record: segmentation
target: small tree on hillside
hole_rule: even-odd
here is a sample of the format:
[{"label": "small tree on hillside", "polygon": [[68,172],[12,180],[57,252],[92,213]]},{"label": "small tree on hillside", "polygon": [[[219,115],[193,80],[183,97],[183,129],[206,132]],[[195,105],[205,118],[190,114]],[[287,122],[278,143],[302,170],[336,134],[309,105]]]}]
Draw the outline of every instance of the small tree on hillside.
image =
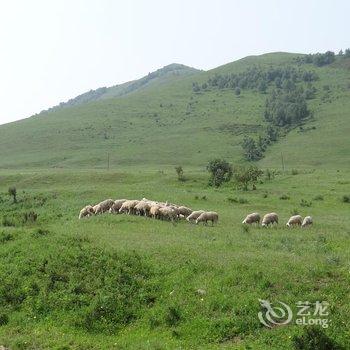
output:
[{"label": "small tree on hillside", "polygon": [[246,136],[243,141],[242,144],[243,151],[245,159],[249,161],[256,161],[262,158],[263,155],[261,150],[258,146],[254,139],[248,136]]},{"label": "small tree on hillside", "polygon": [[9,195],[13,197],[13,202],[16,203],[17,203],[17,192],[16,187],[13,186],[9,188],[8,191]]},{"label": "small tree on hillside", "polygon": [[176,166],[175,169],[179,181],[183,181],[184,179],[184,172],[182,166]]},{"label": "small tree on hillside", "polygon": [[234,170],[234,179],[237,187],[242,189],[244,190],[248,190],[248,186],[251,184],[253,188],[254,189],[259,178],[263,175],[263,171],[259,169],[255,166],[251,166],[247,167],[241,166],[243,167],[236,167]]},{"label": "small tree on hillside", "polygon": [[236,87],[234,91],[236,96],[239,96],[241,93],[241,89],[238,87]]},{"label": "small tree on hillside", "polygon": [[208,163],[207,168],[208,171],[211,175],[209,181],[209,185],[212,186],[218,187],[222,185],[222,183],[230,181],[230,180],[232,176],[232,167],[227,161],[219,159],[214,159]]}]

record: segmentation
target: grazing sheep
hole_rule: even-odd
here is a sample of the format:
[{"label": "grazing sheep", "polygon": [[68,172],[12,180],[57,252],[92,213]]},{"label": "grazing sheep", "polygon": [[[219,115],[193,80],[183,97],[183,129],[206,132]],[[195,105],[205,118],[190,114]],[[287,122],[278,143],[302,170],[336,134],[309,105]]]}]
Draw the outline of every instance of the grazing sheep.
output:
[{"label": "grazing sheep", "polygon": [[198,210],[200,211],[194,211],[185,219],[189,222],[194,221],[203,213],[205,212],[202,210]]},{"label": "grazing sheep", "polygon": [[135,206],[140,202],[137,200],[126,200],[122,205],[119,210],[119,213],[125,213],[129,214],[129,215],[134,213],[134,210]]},{"label": "grazing sheep", "polygon": [[157,218],[159,218],[159,209],[162,207],[159,205],[152,205],[150,208],[149,212],[149,216],[156,219]]},{"label": "grazing sheep", "polygon": [[302,225],[302,221],[303,221],[302,217],[299,215],[294,215],[292,216],[291,216],[286,225],[288,227],[294,226],[296,225],[300,225],[298,226]]},{"label": "grazing sheep", "polygon": [[198,224],[200,222],[205,222],[206,225],[208,221],[212,221],[212,225],[214,225],[214,221],[216,223],[218,220],[218,214],[215,212],[203,212],[196,220],[196,224]]},{"label": "grazing sheep", "polygon": [[121,208],[122,204],[128,200],[126,199],[117,199],[119,200],[115,200],[113,205],[112,206],[109,210],[109,213],[118,213],[120,208]]},{"label": "grazing sheep", "polygon": [[178,210],[174,208],[170,207],[163,207],[159,208],[159,214],[162,219],[167,219],[171,221],[173,221],[177,219],[178,214]]},{"label": "grazing sheep", "polygon": [[106,199],[93,207],[95,215],[100,214],[101,214],[107,211],[111,208],[114,203],[114,200],[110,199]]},{"label": "grazing sheep", "polygon": [[94,210],[92,206],[90,205],[85,206],[83,209],[82,208],[79,214],[79,219],[81,219],[85,217],[88,217],[94,214]]},{"label": "grazing sheep", "polygon": [[142,216],[148,216],[150,208],[151,208],[150,204],[147,202],[142,200],[138,203],[137,204],[134,208],[135,212],[135,214]]},{"label": "grazing sheep", "polygon": [[306,216],[303,221],[301,226],[304,227],[306,227],[313,224],[313,220],[311,216]]},{"label": "grazing sheep", "polygon": [[278,215],[275,213],[268,213],[263,217],[262,224],[263,227],[267,227],[268,225],[276,223],[278,224]]},{"label": "grazing sheep", "polygon": [[184,206],[180,206],[179,208],[178,206],[178,211],[179,215],[183,215],[184,217],[188,217],[193,211],[189,208]]},{"label": "grazing sheep", "polygon": [[243,221],[242,224],[247,224],[260,223],[260,214],[258,213],[251,213],[250,215],[249,213]]}]

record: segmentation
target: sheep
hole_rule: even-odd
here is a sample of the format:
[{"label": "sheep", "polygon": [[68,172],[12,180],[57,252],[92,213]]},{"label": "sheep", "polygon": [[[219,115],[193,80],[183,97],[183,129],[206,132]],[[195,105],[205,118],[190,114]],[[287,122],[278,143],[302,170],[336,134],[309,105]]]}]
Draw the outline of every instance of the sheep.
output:
[{"label": "sheep", "polygon": [[276,223],[278,224],[278,216],[277,214],[273,212],[274,213],[269,213],[264,216],[262,221],[262,225],[263,227],[267,227],[268,225]]},{"label": "sheep", "polygon": [[177,219],[178,214],[178,210],[174,208],[170,207],[162,207],[160,208],[159,209],[159,213],[160,217],[164,219],[168,219],[171,221],[173,221]]},{"label": "sheep", "polygon": [[188,215],[186,219],[189,223],[190,222],[194,221],[203,213],[205,212],[202,210],[198,210],[200,211],[193,211],[189,216]]},{"label": "sheep", "polygon": [[193,212],[190,208],[183,206],[182,206],[178,207],[179,216],[180,215],[184,216],[182,217],[187,217]]},{"label": "sheep", "polygon": [[303,221],[301,226],[304,227],[306,227],[313,224],[313,220],[311,216],[306,216]]},{"label": "sheep", "polygon": [[149,214],[150,216],[154,218],[159,218],[159,209],[162,207],[159,205],[153,205],[150,207]]},{"label": "sheep", "polygon": [[119,210],[119,213],[125,213],[129,214],[129,215],[134,213],[134,210],[135,206],[140,202],[137,200],[126,200],[122,205]]},{"label": "sheep", "polygon": [[118,213],[120,208],[121,208],[122,204],[128,200],[126,199],[118,199],[120,200],[115,200],[114,203],[109,210],[109,213]]},{"label": "sheep", "polygon": [[94,212],[97,216],[97,214],[101,214],[107,211],[111,208],[114,203],[114,200],[110,199],[106,199],[93,207]]},{"label": "sheep", "polygon": [[242,224],[247,224],[260,223],[260,214],[258,213],[251,213],[250,215],[249,213],[243,221]]},{"label": "sheep", "polygon": [[293,215],[293,217],[292,215],[286,224],[287,227],[289,227],[297,225],[301,226],[300,225],[302,224],[303,218],[299,215]]},{"label": "sheep", "polygon": [[150,208],[151,208],[150,204],[148,202],[141,200],[134,208],[136,214],[142,216],[148,216]]},{"label": "sheep", "polygon": [[92,206],[90,205],[85,206],[83,209],[82,208],[79,214],[79,219],[81,219],[85,217],[88,217],[94,214],[94,210]]},{"label": "sheep", "polygon": [[196,220],[196,224],[198,224],[200,222],[205,222],[206,225],[207,223],[207,221],[212,221],[212,225],[214,225],[214,221],[216,223],[218,220],[218,214],[215,212],[203,212]]}]

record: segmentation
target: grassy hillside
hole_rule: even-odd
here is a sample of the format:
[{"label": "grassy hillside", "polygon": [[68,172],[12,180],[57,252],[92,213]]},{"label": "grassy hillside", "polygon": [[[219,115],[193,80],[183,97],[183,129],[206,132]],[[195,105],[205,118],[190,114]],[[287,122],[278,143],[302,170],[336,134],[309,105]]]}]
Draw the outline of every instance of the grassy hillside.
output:
[{"label": "grassy hillside", "polygon": [[[217,190],[207,187],[207,176],[199,172],[188,173],[186,182],[179,182],[173,171],[160,173],[152,170],[130,173],[96,170],[52,170],[18,172],[4,171],[0,172],[0,344],[14,349],[232,349],[295,349],[294,339],[306,333],[309,326],[302,327],[292,323],[287,326],[268,329],[260,324],[257,314],[261,310],[258,298],[288,303],[296,314],[296,301],[325,301],[329,303],[329,326],[312,339],[323,343],[326,336],[333,345],[328,349],[348,349],[350,345],[349,332],[349,262],[348,245],[350,232],[349,203],[342,202],[342,196],[348,193],[350,179],[347,171],[306,171],[296,175],[284,174],[258,185],[255,191],[237,191],[229,184]],[[216,210],[220,215],[219,224],[213,227],[198,226],[182,221],[175,224],[143,217],[108,214],[78,221],[77,216],[81,206],[111,197],[139,198],[144,197],[184,204],[195,209]],[[246,214],[253,211],[264,213],[276,210],[280,217],[280,226],[267,229],[259,227],[244,228],[240,223]],[[288,229],[284,223],[296,210],[303,215],[312,215],[316,223],[309,229]],[[11,185],[17,185],[18,203],[14,204],[6,192]],[[33,211],[38,215],[37,221],[25,220],[24,214]],[[341,344],[343,348],[335,347],[335,343]]]},{"label": "grassy hillside", "polygon": [[97,168],[106,167],[108,153],[112,169],[133,166],[153,166],[157,168],[178,164],[202,168],[212,157],[223,157],[235,163],[243,161],[241,143],[244,135],[256,136],[266,123],[263,117],[266,95],[250,89],[243,90],[238,98],[232,89],[209,89],[195,93],[192,89],[192,82],[203,83],[216,74],[228,74],[242,72],[254,66],[264,69],[291,66],[315,71],[320,78],[313,83],[317,90],[313,99],[307,102],[314,116],[307,120],[302,133],[298,128],[268,148],[261,162],[262,166],[279,167],[282,150],[287,168],[299,167],[348,168],[343,156],[349,152],[350,144],[348,140],[349,128],[348,116],[350,91],[349,87],[350,75],[346,58],[338,58],[333,64],[322,67],[306,64],[300,65],[294,60],[300,55],[284,53],[275,53],[259,56],[253,56],[228,64],[207,72],[196,72],[191,70],[190,74],[173,74],[165,79],[157,78],[126,95],[59,109],[6,125],[0,126],[0,168],[48,167]]}]

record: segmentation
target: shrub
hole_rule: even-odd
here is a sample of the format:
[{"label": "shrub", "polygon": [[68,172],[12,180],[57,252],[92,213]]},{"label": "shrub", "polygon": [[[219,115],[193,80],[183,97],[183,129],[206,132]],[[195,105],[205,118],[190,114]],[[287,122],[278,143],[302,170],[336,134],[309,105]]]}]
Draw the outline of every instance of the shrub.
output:
[{"label": "shrub", "polygon": [[298,209],[296,208],[295,208],[291,211],[291,215],[299,215],[300,214]]},{"label": "shrub", "polygon": [[209,185],[217,187],[221,186],[224,182],[229,182],[232,176],[232,168],[230,164],[226,161],[221,159],[214,159],[209,162],[207,166],[207,170],[211,175],[209,181]]},{"label": "shrub", "polygon": [[308,201],[304,199],[302,199],[300,203],[300,206],[305,207],[310,207],[312,206],[312,202],[310,201]]},{"label": "shrub", "polygon": [[342,202],[345,203],[350,203],[350,195],[344,195],[342,198]]},{"label": "shrub", "polygon": [[314,198],[314,200],[319,201],[323,201],[324,199],[325,198],[321,195],[316,195]]},{"label": "shrub", "polygon": [[253,187],[254,187],[258,181],[261,176],[263,175],[263,171],[259,169],[255,166],[251,166],[247,167],[242,166],[240,167],[235,167],[234,172],[234,177],[236,185],[238,188],[242,188],[244,190],[248,190],[248,187],[250,183]]},{"label": "shrub", "polygon": [[49,234],[49,231],[44,229],[39,228],[35,230],[32,234],[33,236],[38,238],[39,237],[45,236]]},{"label": "shrub", "polygon": [[290,198],[288,195],[284,194],[280,196],[279,199],[282,200],[289,200]]},{"label": "shrub", "polygon": [[16,203],[17,201],[17,192],[16,187],[13,186],[9,188],[8,191],[9,195],[13,197],[13,202]]},{"label": "shrub", "polygon": [[299,173],[300,172],[296,169],[292,169],[291,174],[294,175],[298,175]]}]

